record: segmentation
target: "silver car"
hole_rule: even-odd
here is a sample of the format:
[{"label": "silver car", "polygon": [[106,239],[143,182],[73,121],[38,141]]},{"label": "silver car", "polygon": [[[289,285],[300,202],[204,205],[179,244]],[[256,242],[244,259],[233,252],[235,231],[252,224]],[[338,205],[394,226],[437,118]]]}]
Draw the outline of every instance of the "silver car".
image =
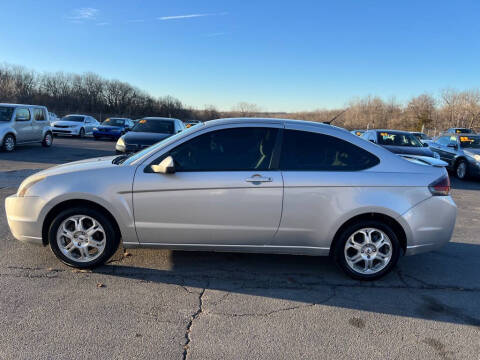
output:
[{"label": "silver car", "polygon": [[9,104],[0,103],[0,145],[2,150],[9,152],[13,151],[17,145],[33,143],[40,143],[46,147],[50,147],[53,142],[52,132],[50,127],[49,114],[46,107],[33,105]]},{"label": "silver car", "polygon": [[372,280],[380,277],[392,269],[401,254],[411,255],[439,248],[450,240],[456,219],[456,206],[449,194],[450,184],[446,170],[423,162],[407,160],[339,128],[323,124],[294,120],[270,119],[221,119],[193,126],[133,155],[124,155],[80,161],[54,167],[40,172],[24,180],[16,194],[6,198],[6,212],[11,231],[17,239],[50,246],[55,255],[67,265],[81,268],[98,266],[108,260],[122,241],[124,247],[151,247],[186,250],[229,251],[315,255],[331,255],[348,275],[357,279]]},{"label": "silver car", "polygon": [[67,115],[60,120],[56,121],[52,123],[52,130],[55,135],[69,135],[78,137],[82,138],[88,134],[93,134],[93,129],[101,124],[94,118],[87,115],[83,115],[73,114],[71,115]]}]

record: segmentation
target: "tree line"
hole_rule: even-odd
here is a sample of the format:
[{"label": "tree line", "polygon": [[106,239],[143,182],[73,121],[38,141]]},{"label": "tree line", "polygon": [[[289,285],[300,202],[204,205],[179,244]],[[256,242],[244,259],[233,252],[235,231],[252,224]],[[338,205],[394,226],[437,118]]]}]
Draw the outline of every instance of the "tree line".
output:
[{"label": "tree line", "polygon": [[149,116],[173,117],[185,120],[195,119],[203,121],[224,117],[240,116],[245,117],[282,117],[315,121],[328,121],[340,114],[332,124],[350,129],[389,128],[417,131],[424,130],[430,134],[434,135],[450,127],[459,127],[480,128],[480,91],[476,89],[464,90],[444,89],[436,96],[426,93],[411,98],[405,103],[400,103],[394,97],[387,100],[377,96],[367,96],[350,100],[343,108],[328,110],[320,110],[305,112],[283,113],[262,112],[261,108],[255,104],[241,101],[228,112],[220,112],[213,106],[207,106],[203,109],[194,109],[186,106],[179,100],[171,96],[154,97],[140,89],[122,81],[106,79],[94,73],[75,74],[59,72],[53,73],[41,73],[18,66],[5,64],[0,66],[0,102],[27,103],[47,106],[49,110],[62,116],[68,113],[86,113],[101,120],[109,116],[124,116],[134,118]]}]

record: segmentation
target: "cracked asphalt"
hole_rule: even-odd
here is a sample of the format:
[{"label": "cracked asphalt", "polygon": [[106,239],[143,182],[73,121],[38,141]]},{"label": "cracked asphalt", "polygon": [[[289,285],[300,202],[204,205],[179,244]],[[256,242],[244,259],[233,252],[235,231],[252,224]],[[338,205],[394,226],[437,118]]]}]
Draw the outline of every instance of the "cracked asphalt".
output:
[{"label": "cracked asphalt", "polygon": [[[480,181],[454,181],[453,197],[460,208],[452,242],[439,251],[401,259],[396,269],[380,281],[365,283],[349,279],[327,258],[273,255],[189,252],[143,249],[119,250],[108,264],[92,272],[74,270],[59,263],[48,248],[38,247],[16,241],[9,232],[3,207],[0,214],[0,359],[313,359],[480,359]],[[60,163],[113,153],[114,142],[57,138],[52,149],[33,146],[19,148],[12,154],[0,153],[0,200],[13,193],[23,178],[41,169]]]}]

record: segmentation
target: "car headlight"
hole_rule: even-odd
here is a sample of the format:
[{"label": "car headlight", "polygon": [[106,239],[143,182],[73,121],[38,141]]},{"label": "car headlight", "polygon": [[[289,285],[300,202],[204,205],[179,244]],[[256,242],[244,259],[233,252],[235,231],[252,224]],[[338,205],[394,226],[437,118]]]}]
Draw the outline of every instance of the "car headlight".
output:
[{"label": "car headlight", "polygon": [[95,127],[94,126],[93,131],[98,131],[98,129],[99,128]]},{"label": "car headlight", "polygon": [[125,143],[123,137],[120,137],[117,142],[117,145],[120,146],[125,147]]},{"label": "car headlight", "polygon": [[22,182],[17,192],[17,196],[20,197],[24,197],[26,193],[32,186],[46,178],[45,176],[38,176],[40,177],[28,178]]},{"label": "car headlight", "polygon": [[473,158],[478,162],[480,162],[480,155],[474,155]]},{"label": "car headlight", "polygon": [[433,151],[434,157],[434,158],[439,159],[440,159],[440,155],[438,153],[434,152]]}]

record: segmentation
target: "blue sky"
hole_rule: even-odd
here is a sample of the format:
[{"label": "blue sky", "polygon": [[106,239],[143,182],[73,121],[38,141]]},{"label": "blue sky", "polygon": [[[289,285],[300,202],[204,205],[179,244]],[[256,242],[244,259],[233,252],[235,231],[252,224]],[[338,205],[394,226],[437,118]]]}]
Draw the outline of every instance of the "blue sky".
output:
[{"label": "blue sky", "polygon": [[225,111],[240,101],[252,102],[269,111],[294,111],[343,106],[350,98],[368,95],[395,96],[400,102],[425,91],[436,95],[440,89],[448,87],[460,89],[480,87],[480,1],[379,0],[255,1],[244,0],[164,1],[142,0],[137,1],[11,0],[2,2],[2,26],[0,32],[0,62],[19,64],[39,71],[94,72],[106,77],[127,81],[157,96],[173,95],[188,105],[201,107],[209,103]]}]

